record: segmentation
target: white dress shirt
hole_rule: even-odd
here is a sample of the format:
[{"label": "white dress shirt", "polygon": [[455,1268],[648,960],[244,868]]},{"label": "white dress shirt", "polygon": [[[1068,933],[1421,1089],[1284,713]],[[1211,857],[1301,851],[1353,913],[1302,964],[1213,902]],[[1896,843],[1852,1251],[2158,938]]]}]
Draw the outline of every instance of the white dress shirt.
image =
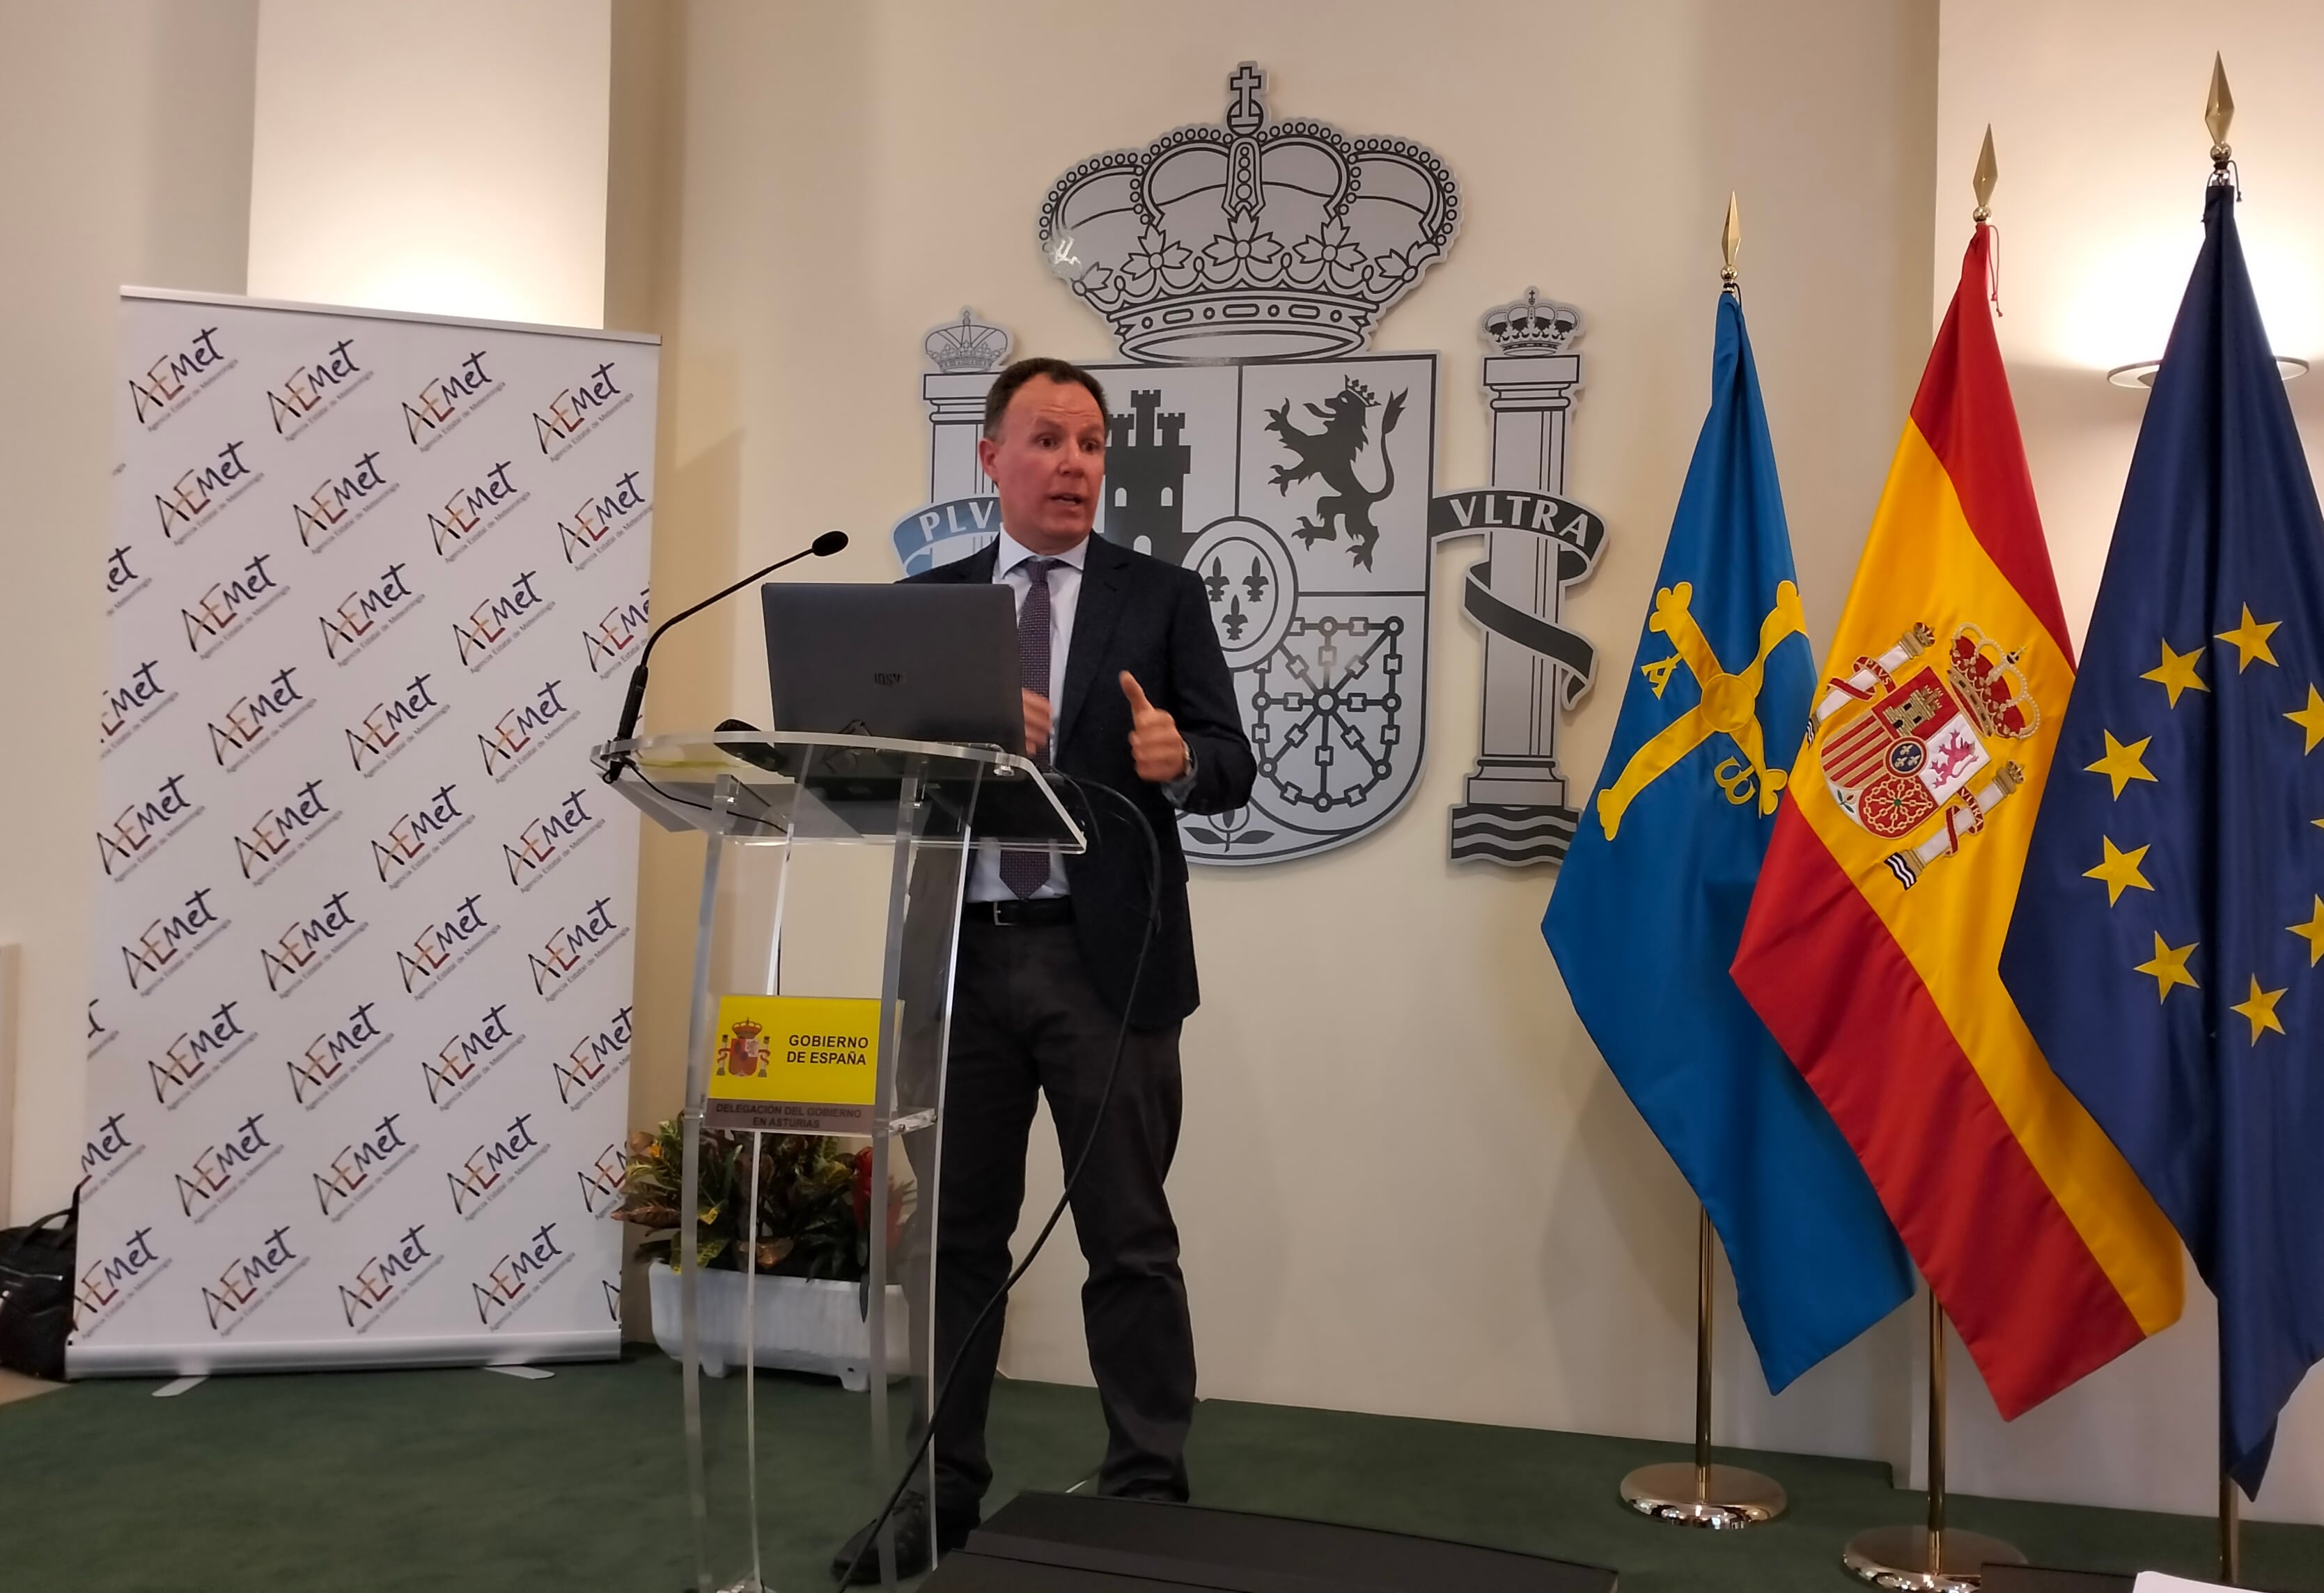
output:
[{"label": "white dress shirt", "polygon": [[[1053,713],[1050,756],[1055,755],[1055,715],[1062,704],[1067,660],[1087,548],[1086,538],[1064,553],[1045,556],[1058,560],[1047,572],[1051,613],[1049,698]],[[1031,589],[1031,573],[1024,568],[1027,561],[1041,557],[1017,542],[1004,527],[999,534],[993,579],[1010,588],[1019,615]],[[964,894],[973,902],[1010,901],[1018,898],[1000,875],[1001,847],[990,840],[979,843]],[[1035,899],[1062,896],[1067,894],[1062,851],[1053,845],[1049,849],[1049,877],[1033,894]]]}]

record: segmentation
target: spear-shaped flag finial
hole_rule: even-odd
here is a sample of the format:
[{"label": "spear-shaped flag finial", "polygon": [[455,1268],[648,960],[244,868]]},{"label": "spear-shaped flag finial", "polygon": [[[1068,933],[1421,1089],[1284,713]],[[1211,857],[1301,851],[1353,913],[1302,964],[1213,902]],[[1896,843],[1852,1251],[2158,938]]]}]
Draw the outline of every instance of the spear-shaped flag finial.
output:
[{"label": "spear-shaped flag finial", "polygon": [[1739,210],[1736,196],[1731,190],[1722,229],[1721,243],[1723,264],[1721,274],[1723,283],[1730,287],[1736,284],[1738,278],[1736,264],[1740,240]]},{"label": "spear-shaped flag finial", "polygon": [[1972,220],[1982,223],[1990,216],[1990,199],[1997,181],[1997,170],[1991,127],[1989,124],[1985,132],[1982,146],[1973,175],[1972,182],[1976,203]]},{"label": "spear-shaped flag finial", "polygon": [[2211,157],[2216,166],[2224,168],[2232,153],[2227,141],[2235,109],[2234,103],[2225,74],[2222,57],[2216,53],[2207,101],[2204,121],[2212,141]]}]

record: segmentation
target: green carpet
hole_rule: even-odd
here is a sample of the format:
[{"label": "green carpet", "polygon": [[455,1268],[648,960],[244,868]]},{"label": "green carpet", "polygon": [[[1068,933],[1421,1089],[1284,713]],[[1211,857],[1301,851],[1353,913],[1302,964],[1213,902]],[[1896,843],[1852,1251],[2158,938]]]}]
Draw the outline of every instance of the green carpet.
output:
[{"label": "green carpet", "polygon": [[[150,1382],[93,1383],[0,1409],[0,1589],[177,1593],[586,1590],[601,1593],[679,1593],[692,1583],[676,1366],[650,1350],[622,1364],[559,1367],[552,1379],[530,1383],[475,1370],[220,1378],[162,1402]],[[1920,1496],[1891,1489],[1885,1467],[1803,1457],[1721,1452],[1774,1474],[1792,1494],[1793,1512],[1774,1525],[1730,1536],[1666,1527],[1628,1514],[1614,1496],[1619,1476],[1646,1460],[1683,1458],[1680,1446],[1210,1401],[1199,1412],[1190,1457],[1198,1502],[1438,1535],[1618,1567],[1624,1593],[1840,1593],[1855,1586],[1836,1565],[1840,1544],[1864,1525],[1917,1519]],[[762,1375],[759,1387],[767,1579],[786,1593],[822,1588],[828,1553],[874,1502],[863,1398],[816,1380]],[[1954,1522],[2010,1539],[2038,1562],[2092,1569],[2208,1571],[2214,1530],[2207,1519],[1957,1497]],[[1006,1382],[997,1390],[991,1431],[999,1500],[1019,1489],[1071,1487],[1098,1459],[1103,1431],[1093,1393],[1074,1387]],[[734,1378],[706,1383],[717,1571],[733,1578],[748,1564],[740,1501],[742,1386]],[[2287,1593],[2324,1593],[2324,1528],[2246,1527],[2246,1579]]]}]

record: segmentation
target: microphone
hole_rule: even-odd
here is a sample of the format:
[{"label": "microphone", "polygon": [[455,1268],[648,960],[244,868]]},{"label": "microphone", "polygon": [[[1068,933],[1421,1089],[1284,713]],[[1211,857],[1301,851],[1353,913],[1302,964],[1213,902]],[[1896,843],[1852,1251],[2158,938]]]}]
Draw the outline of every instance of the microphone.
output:
[{"label": "microphone", "polygon": [[[613,741],[628,740],[635,734],[648,681],[648,666],[651,652],[662,634],[678,624],[770,574],[810,556],[827,557],[842,551],[850,544],[846,532],[831,529],[816,538],[809,547],[783,558],[733,582],[656,625],[650,634],[630,679],[626,697]],[[613,755],[602,777],[606,783],[613,783],[631,761],[625,753]]]}]

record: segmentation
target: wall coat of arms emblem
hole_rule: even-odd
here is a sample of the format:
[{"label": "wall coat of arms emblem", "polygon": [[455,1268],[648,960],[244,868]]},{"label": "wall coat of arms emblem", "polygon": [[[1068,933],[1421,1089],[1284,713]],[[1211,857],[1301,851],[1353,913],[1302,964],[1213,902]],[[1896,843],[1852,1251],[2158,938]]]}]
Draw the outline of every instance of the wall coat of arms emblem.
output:
[{"label": "wall coat of arms emblem", "polygon": [[[1562,857],[1577,821],[1555,755],[1556,721],[1591,685],[1594,650],[1559,622],[1563,590],[1593,569],[1606,530],[1600,517],[1562,496],[1567,420],[1581,379],[1579,311],[1533,293],[1485,315],[1485,384],[1494,413],[1491,487],[1436,493],[1439,353],[1373,350],[1376,323],[1450,247],[1461,216],[1458,186],[1438,157],[1406,139],[1347,136],[1318,121],[1269,121],[1263,73],[1246,61],[1231,76],[1225,118],[1079,162],[1050,188],[1038,221],[1047,267],[1111,324],[1120,360],[1087,365],[1108,389],[1110,432],[1098,534],[1201,574],[1260,768],[1251,802],[1230,813],[1182,820],[1182,840],[1192,861],[1229,865],[1281,862],[1351,841],[1389,819],[1416,789],[1424,757],[1432,548],[1437,539],[1483,536],[1487,556],[1466,574],[1462,607],[1487,634],[1480,757],[1452,816],[1452,856],[1518,866]],[[896,523],[891,539],[908,574],[969,555],[999,532],[997,499],[975,457],[984,395],[1010,353],[1010,335],[966,311],[928,335],[929,502]]]}]

